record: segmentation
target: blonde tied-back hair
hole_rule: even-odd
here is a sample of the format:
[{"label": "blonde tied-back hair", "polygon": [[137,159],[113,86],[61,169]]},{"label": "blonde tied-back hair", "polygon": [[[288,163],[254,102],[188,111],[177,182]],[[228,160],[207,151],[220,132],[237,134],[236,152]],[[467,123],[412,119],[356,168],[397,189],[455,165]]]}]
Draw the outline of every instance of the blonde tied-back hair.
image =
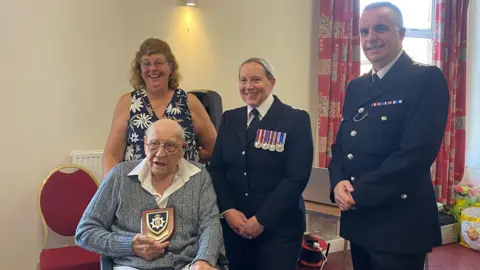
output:
[{"label": "blonde tied-back hair", "polygon": [[274,81],[276,78],[275,73],[273,68],[265,59],[257,57],[253,57],[244,61],[240,66],[239,70],[240,70],[242,66],[248,63],[256,63],[262,66],[264,69],[266,77],[271,80],[273,79]]},{"label": "blonde tied-back hair", "polygon": [[163,55],[170,66],[171,72],[168,83],[168,87],[174,89],[178,88],[181,77],[180,73],[178,71],[178,63],[169,45],[165,42],[159,39],[153,38],[148,38],[141,44],[139,49],[136,53],[135,58],[132,62],[131,67],[131,75],[130,84],[134,89],[145,88],[145,82],[142,77],[140,64],[142,56],[155,54],[159,54]]}]

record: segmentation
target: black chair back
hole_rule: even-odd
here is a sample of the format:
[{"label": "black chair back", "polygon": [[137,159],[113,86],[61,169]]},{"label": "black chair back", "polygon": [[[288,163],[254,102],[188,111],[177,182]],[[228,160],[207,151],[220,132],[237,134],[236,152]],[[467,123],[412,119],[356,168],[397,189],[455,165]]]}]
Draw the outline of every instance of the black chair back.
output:
[{"label": "black chair back", "polygon": [[212,90],[201,89],[197,90],[194,90],[187,92],[193,94],[198,98],[205,108],[211,120],[217,131],[220,125],[223,112],[222,98],[218,93]]}]

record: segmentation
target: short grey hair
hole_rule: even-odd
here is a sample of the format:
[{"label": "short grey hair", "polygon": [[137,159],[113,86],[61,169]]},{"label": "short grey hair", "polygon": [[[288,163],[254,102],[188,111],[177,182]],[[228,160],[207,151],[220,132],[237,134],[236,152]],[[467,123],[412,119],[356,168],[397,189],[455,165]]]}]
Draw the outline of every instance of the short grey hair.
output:
[{"label": "short grey hair", "polygon": [[390,2],[386,1],[382,2],[378,2],[372,3],[366,6],[363,11],[366,11],[375,9],[383,7],[386,7],[392,10],[395,15],[397,16],[397,20],[396,22],[399,27],[400,28],[404,28],[403,20],[403,16],[401,10],[395,5]]},{"label": "short grey hair", "polygon": [[185,136],[185,132],[183,128],[182,128],[180,124],[174,120],[165,118],[162,118],[158,120],[149,125],[146,131],[145,132],[145,136],[148,138],[154,127],[156,123],[160,122],[158,121],[167,120],[174,121],[178,124],[178,128],[176,132],[181,140],[182,140],[184,143],[186,139]]},{"label": "short grey hair", "polygon": [[265,59],[257,57],[253,57],[244,61],[240,66],[239,70],[240,70],[242,66],[248,63],[255,63],[259,64],[264,68],[265,74],[269,79],[276,79],[275,73],[273,68]]}]

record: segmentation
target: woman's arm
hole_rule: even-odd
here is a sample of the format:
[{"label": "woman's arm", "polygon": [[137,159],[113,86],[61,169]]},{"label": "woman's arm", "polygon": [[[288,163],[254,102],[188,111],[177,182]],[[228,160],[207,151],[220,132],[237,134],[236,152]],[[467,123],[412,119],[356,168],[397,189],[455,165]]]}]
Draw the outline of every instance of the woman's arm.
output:
[{"label": "woman's arm", "polygon": [[194,132],[198,138],[201,147],[200,151],[200,155],[202,162],[208,162],[212,155],[215,142],[217,134],[216,130],[210,118],[203,105],[200,101],[196,96],[192,94],[187,94],[189,108],[191,112]]},{"label": "woman's arm", "polygon": [[102,160],[102,165],[103,177],[105,177],[114,166],[122,160],[126,145],[126,133],[128,125],[129,117],[129,108],[131,100],[130,94],[128,93],[122,96],[117,103],[115,110],[109,135],[104,150]]}]

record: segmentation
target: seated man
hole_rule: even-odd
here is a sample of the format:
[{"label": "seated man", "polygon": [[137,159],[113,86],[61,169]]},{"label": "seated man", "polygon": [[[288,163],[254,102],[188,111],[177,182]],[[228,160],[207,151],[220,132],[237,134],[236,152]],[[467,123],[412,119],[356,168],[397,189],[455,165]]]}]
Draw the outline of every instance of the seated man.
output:
[{"label": "seated man", "polygon": [[[86,249],[112,258],[115,270],[137,269],[214,270],[222,241],[221,229],[215,193],[207,170],[197,163],[193,164],[183,158],[183,150],[185,143],[183,130],[179,124],[170,119],[161,119],[152,124],[148,129],[144,139],[146,156],[145,160],[120,163],[111,170],[101,184],[97,192],[86,209],[76,231],[76,243]],[[160,208],[174,208],[174,227],[173,234],[169,241],[161,242],[141,233],[141,225],[142,211]]]}]

